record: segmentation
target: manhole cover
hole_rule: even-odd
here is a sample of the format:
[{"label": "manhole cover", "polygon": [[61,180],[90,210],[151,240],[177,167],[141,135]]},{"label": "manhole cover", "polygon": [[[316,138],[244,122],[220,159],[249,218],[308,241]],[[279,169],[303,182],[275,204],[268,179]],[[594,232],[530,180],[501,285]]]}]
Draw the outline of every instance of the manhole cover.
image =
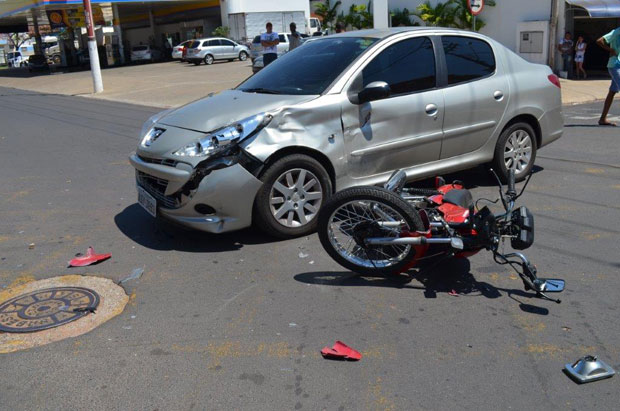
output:
[{"label": "manhole cover", "polygon": [[12,333],[23,333],[39,331],[59,326],[73,321],[86,315],[99,304],[99,296],[95,291],[80,287],[59,287],[39,290],[12,298],[0,305],[0,331]]}]

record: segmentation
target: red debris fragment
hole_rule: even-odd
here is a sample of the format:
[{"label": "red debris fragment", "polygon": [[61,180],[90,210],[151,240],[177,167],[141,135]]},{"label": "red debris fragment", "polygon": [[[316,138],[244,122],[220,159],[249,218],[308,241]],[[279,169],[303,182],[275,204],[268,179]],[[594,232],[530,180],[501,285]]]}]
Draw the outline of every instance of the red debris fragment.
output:
[{"label": "red debris fragment", "polygon": [[452,290],[447,293],[452,296],[457,296],[458,298],[459,294],[455,291],[457,290],[452,289]]},{"label": "red debris fragment", "polygon": [[93,247],[89,247],[85,255],[79,254],[69,262],[69,267],[79,267],[91,265],[91,264],[105,260],[111,257],[111,253],[105,254],[96,254]]},{"label": "red debris fragment", "polygon": [[340,341],[336,341],[336,342],[332,348],[328,347],[325,347],[320,351],[324,358],[337,359],[341,359],[355,361],[362,359],[362,354]]}]

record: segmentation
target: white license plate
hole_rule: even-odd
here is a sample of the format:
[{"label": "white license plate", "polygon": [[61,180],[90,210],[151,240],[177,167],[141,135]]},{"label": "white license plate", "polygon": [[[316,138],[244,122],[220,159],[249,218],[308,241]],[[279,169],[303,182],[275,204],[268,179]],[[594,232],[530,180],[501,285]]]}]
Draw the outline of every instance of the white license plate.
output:
[{"label": "white license plate", "polygon": [[156,217],[157,204],[156,199],[147,192],[142,188],[138,186],[137,188],[138,194],[138,202],[148,213],[154,217]]}]

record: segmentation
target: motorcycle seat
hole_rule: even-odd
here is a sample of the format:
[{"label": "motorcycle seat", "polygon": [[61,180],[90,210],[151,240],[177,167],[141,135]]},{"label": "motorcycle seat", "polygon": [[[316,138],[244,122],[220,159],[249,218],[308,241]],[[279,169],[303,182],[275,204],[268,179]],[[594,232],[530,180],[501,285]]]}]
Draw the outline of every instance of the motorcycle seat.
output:
[{"label": "motorcycle seat", "polygon": [[471,209],[474,205],[473,198],[469,190],[465,189],[454,189],[449,191],[443,195],[443,202],[448,203],[459,206],[466,209]]}]

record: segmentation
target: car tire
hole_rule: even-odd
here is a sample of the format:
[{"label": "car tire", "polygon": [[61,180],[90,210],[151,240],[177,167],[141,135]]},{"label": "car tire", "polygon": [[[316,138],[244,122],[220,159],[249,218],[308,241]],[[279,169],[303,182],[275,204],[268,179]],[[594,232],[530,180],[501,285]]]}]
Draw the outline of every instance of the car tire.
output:
[{"label": "car tire", "polygon": [[206,65],[210,65],[213,64],[214,60],[214,57],[212,55],[208,54],[207,54],[204,59],[204,61]]},{"label": "car tire", "polygon": [[239,60],[242,61],[246,61],[248,57],[248,54],[246,52],[242,51],[239,54]]},{"label": "car tire", "polygon": [[531,171],[534,165],[537,151],[536,140],[536,135],[532,127],[528,123],[522,122],[517,122],[504,129],[497,142],[494,154],[494,159],[492,165],[503,183],[508,183],[509,169],[512,168],[515,170],[515,180],[518,182],[524,180]]},{"label": "car tire", "polygon": [[263,183],[256,196],[254,207],[254,219],[256,224],[262,231],[275,237],[285,239],[309,234],[315,231],[318,221],[318,213],[321,206],[332,194],[332,183],[328,173],[322,165],[312,157],[301,154],[293,154],[280,159],[269,166],[259,178]]}]

